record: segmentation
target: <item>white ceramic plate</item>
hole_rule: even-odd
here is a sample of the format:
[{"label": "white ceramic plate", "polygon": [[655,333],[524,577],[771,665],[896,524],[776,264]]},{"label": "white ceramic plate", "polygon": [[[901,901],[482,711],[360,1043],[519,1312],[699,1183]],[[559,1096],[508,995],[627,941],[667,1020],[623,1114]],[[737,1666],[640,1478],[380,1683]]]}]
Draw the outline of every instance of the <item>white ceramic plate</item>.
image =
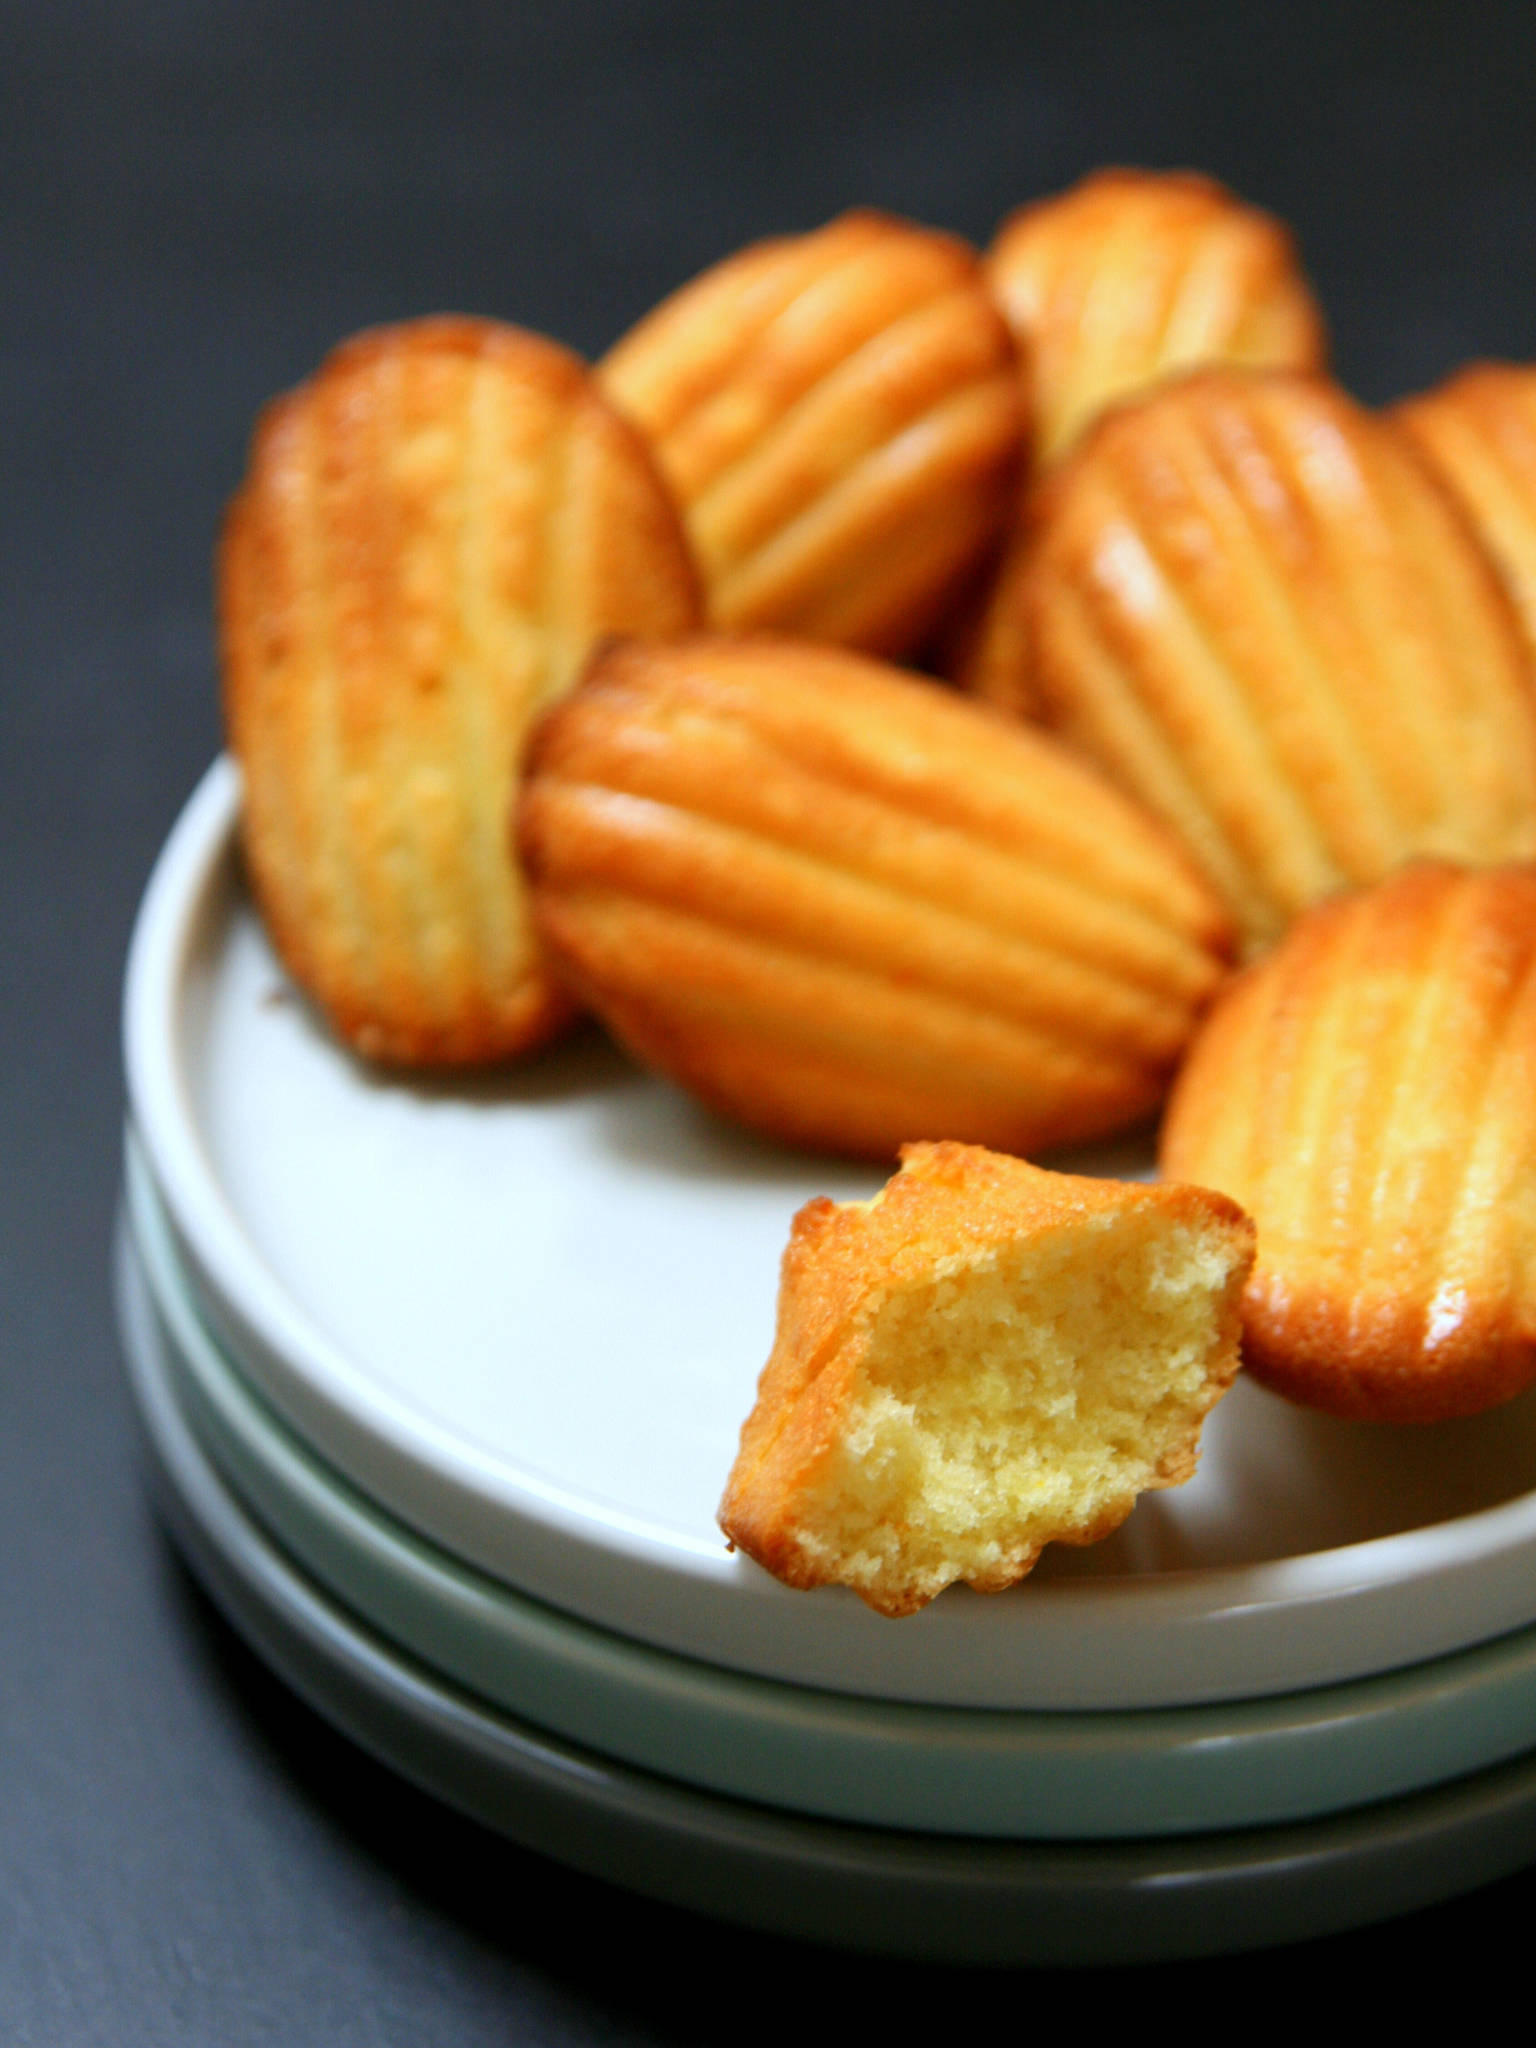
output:
[{"label": "white ceramic plate", "polygon": [[[770,1338],[778,1263],[793,1209],[814,1193],[867,1193],[881,1176],[745,1138],[628,1064],[594,1033],[495,1079],[419,1085],[375,1074],[341,1051],[278,969],[242,886],[233,847],[238,778],[224,762],[212,769],[173,832],[146,895],[129,965],[125,1041],[132,1114],[201,1311],[262,1396],[329,1464],[398,1519],[499,1580],[607,1628],[746,1672],[872,1696],[979,1707],[1136,1708],[1270,1693],[1347,1679],[1459,1649],[1536,1620],[1536,1397],[1463,1423],[1396,1432],[1305,1414],[1242,1382],[1209,1421],[1200,1472],[1186,1488],[1149,1497],[1106,1545],[1051,1554],[1023,1587],[989,1599],[956,1589],[903,1623],[881,1620],[841,1589],[794,1595],[724,1548],[712,1515]],[[1146,1171],[1147,1151],[1102,1149],[1082,1169]]]},{"label": "white ceramic plate", "polygon": [[1387,1676],[1261,1700],[1132,1712],[1009,1712],[860,1700],[737,1674],[629,1641],[519,1596],[407,1533],[319,1464],[250,1392],[195,1318],[145,1169],[130,1155],[124,1273],[127,1340],[155,1350],[154,1362],[223,1480],[310,1576],[388,1639],[487,1701],[618,1759],[727,1794],[833,1818],[933,1833],[1074,1839],[1198,1832],[1316,1816],[1433,1785],[1518,1755],[1536,1743],[1536,1628]]},{"label": "white ceramic plate", "polygon": [[525,1845],[666,1900],[760,1929],[911,1959],[1026,1964],[1133,1962],[1224,1953],[1344,1930],[1418,1908],[1514,1871],[1536,1854],[1536,1759],[1528,1757],[1456,1784],[1312,1823],[1147,1842],[986,1842],[867,1829],[795,1816],[689,1789],[575,1747],[473,1699],[380,1638],[308,1579],[243,1509],[199,1448],[154,1360],[154,1344],[136,1341],[131,1287],[121,1297],[130,1373],[166,1516],[202,1582],[256,1649],[319,1711],[408,1778]]}]

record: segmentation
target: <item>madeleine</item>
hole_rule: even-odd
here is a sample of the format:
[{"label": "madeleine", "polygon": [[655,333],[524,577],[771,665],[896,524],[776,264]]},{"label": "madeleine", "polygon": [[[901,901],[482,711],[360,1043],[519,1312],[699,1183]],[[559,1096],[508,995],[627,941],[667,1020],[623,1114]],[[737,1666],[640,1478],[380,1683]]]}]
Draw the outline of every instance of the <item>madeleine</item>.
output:
[{"label": "madeleine", "polygon": [[1253,1224],[1232,1201],[1202,1188],[1136,1185],[1051,1173],[979,1148],[947,1143],[903,1147],[901,1171],[870,1203],[813,1202],[796,1214],[783,1263],[776,1338],[719,1512],[726,1536],[776,1576],[798,1589],[842,1583],[886,1616],[909,1615],[956,1581],[994,1593],[1026,1576],[1048,1542],[1095,1543],[1123,1523],[1141,1493],[1181,1483],[1195,1471],[1202,1422],[1238,1372],[1238,1303],[1255,1252]]},{"label": "madeleine", "polygon": [[218,567],[225,706],[231,744],[244,772],[244,849],[256,894],[282,958],[349,1044],[368,1057],[414,1065],[494,1060],[537,1045],[571,1013],[539,954],[506,834],[522,741],[534,712],[571,684],[594,639],[688,631],[699,615],[695,575],[675,511],[639,436],[602,398],[580,360],[543,338],[486,321],[446,317],[370,332],[340,347],[311,379],[263,413],[245,479],[228,513]]},{"label": "madeleine", "polygon": [[863,210],[812,233],[760,242],[714,267],[675,294],[616,345],[598,369],[606,392],[647,434],[682,510],[704,578],[708,618],[717,627],[782,631],[894,656],[913,648],[937,621],[949,596],[995,540],[1011,506],[1025,433],[1012,347],[971,249],[954,238]]},{"label": "madeleine", "polygon": [[1275,951],[1233,982],[1214,1007],[1183,1068],[1166,1119],[1161,1145],[1164,1172],[1228,1192],[1257,1222],[1259,1255],[1243,1301],[1243,1360],[1249,1373],[1292,1399],[1342,1416],[1391,1421],[1437,1420],[1474,1412],[1509,1398],[1536,1379],[1536,868],[1520,865],[1476,872],[1423,861],[1373,889],[1337,898],[1307,913]]},{"label": "madeleine", "polygon": [[926,682],[841,650],[786,641],[711,639],[603,650],[578,690],[545,716],[529,749],[519,835],[540,938],[563,978],[629,1048],[728,1116],[792,1143],[888,1159],[907,1138],[951,1136],[1019,1152],[1101,1135],[1133,1122],[1157,1105],[1200,1011],[1224,973],[1230,933],[1212,894],[1154,822],[1064,749]]}]

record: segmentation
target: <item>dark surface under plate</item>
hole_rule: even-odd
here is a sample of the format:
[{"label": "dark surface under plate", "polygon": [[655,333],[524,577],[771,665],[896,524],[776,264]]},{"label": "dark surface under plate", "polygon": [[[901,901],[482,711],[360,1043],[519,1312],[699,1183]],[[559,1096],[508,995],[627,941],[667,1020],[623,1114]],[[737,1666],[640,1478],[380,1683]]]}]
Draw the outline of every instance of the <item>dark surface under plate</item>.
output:
[{"label": "dark surface under plate", "polygon": [[[1469,355],[1536,355],[1536,17],[1527,7],[1417,8],[806,4],[363,5],[361,0],[0,0],[0,1422],[0,2038],[8,2044],[311,2044],[694,2041],[780,2037],[850,2000],[860,2034],[1009,2024],[1062,1981],[863,1960],[725,1929],[521,1853],[407,1788],[331,1732],[258,1665],[191,1586],[149,1509],[111,1320],[107,1258],[120,1152],[117,996],[130,917],[156,847],[219,740],[209,607],[208,551],[257,406],[359,325],[448,307],[514,318],[594,354],[663,291],[745,239],[871,201],[984,239],[1007,208],[1107,160],[1202,166],[1291,219],[1332,320],[1340,375],[1370,401],[1426,384]],[[1486,1993],[1522,1959],[1505,1932],[1536,1909],[1531,1873],[1378,1929],[1247,1958],[1123,1971],[1095,1988],[1101,2014],[1314,2005],[1337,1967],[1373,1984],[1413,1981],[1443,1958]]]}]

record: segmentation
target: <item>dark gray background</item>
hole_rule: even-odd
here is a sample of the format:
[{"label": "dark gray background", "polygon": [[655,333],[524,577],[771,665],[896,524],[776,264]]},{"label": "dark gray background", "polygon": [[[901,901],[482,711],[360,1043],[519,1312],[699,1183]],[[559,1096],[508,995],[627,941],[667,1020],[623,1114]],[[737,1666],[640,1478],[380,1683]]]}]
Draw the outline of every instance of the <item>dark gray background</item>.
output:
[{"label": "dark gray background", "polygon": [[[257,405],[358,325],[447,307],[507,316],[595,353],[669,286],[756,233],[813,226],[850,202],[873,202],[985,239],[1004,210],[1105,160],[1203,166],[1291,219],[1331,317],[1343,379],[1373,401],[1433,380],[1469,354],[1536,355],[1536,13],[1527,7],[885,6],[838,0],[396,6],[333,0],[0,0],[0,2039],[7,2043],[283,2044],[706,2041],[799,2033],[845,1996],[861,2032],[1028,2024],[1051,1980],[875,1965],[720,1930],[517,1853],[406,1791],[313,1720],[252,1662],[183,1576],[145,1505],[105,1281],[119,1147],[118,983],[133,906],[158,843],[219,740],[209,620],[209,546]],[[1336,1965],[1375,1989],[1454,1956],[1458,1977],[1487,1989],[1522,1960],[1506,1931],[1536,1908],[1529,1874],[1388,1928],[1240,1961],[1119,1973],[1092,1991],[1104,2020],[1158,2008],[1237,2021],[1319,1999]]]}]

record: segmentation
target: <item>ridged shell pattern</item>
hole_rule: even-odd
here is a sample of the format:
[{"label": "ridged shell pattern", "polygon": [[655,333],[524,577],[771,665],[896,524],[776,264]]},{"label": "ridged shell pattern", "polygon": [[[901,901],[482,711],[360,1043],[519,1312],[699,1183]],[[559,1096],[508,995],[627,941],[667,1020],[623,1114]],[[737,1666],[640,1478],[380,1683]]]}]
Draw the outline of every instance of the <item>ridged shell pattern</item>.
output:
[{"label": "ridged shell pattern", "polygon": [[1023,431],[1012,346],[970,249],[956,239],[871,212],[857,212],[810,234],[762,242],[717,265],[667,300],[614,348],[599,368],[606,391],[647,433],[681,506],[705,580],[708,615],[716,626],[785,631],[893,655],[911,648],[932,625],[952,588],[996,537],[1012,502]]},{"label": "ridged shell pattern", "polygon": [[267,410],[255,436],[248,475],[228,517],[219,564],[226,717],[245,780],[245,843],[254,883],[281,953],[345,1038],[365,1054],[403,1063],[491,1059],[537,1042],[570,1012],[539,963],[508,838],[520,743],[535,708],[569,684],[599,634],[684,632],[697,621],[696,582],[675,512],[638,436],[600,397],[581,362],[550,342],[488,322],[442,318],[376,331],[340,348],[308,383]]},{"label": "ridged shell pattern", "polygon": [[1018,342],[1031,396],[1041,461],[1059,456],[1097,413],[1171,374],[1206,362],[1315,371],[1326,361],[1326,335],[1320,311],[1299,265],[1289,232],[1280,222],[1199,175],[1108,168],[1063,194],[1023,208],[1005,222],[985,260],[989,283]]},{"label": "ridged shell pattern", "polygon": [[1244,1360],[1247,1370],[1290,1397],[1346,1416],[1425,1421],[1471,1412],[1512,1395],[1536,1376],[1536,870],[1523,866],[1475,872],[1425,861],[1372,890],[1343,896],[1308,913],[1275,951],[1228,986],[1196,1040],[1170,1103],[1161,1146],[1164,1172],[1230,1193],[1258,1223],[1258,1261],[1245,1298]]},{"label": "ridged shell pattern", "polygon": [[843,651],[773,640],[708,639],[666,647],[609,649],[543,722],[530,750],[520,836],[542,936],[566,978],[627,1045],[729,1116],[798,1143],[889,1158],[903,1140],[944,1134],[1020,1152],[1111,1131],[1153,1108],[1224,966],[1226,924],[1207,890],[1155,825],[1064,750],[936,687]]},{"label": "ridged shell pattern", "polygon": [[1324,380],[1220,370],[1191,376],[1107,417],[1042,488],[1033,543],[1018,564],[1008,601],[1021,608],[1033,686],[1045,717],[1177,831],[1231,907],[1251,951],[1273,939],[1302,907],[1344,885],[1378,879],[1418,852],[1491,862],[1536,852],[1536,717],[1528,652],[1492,566],[1446,495],[1390,425],[1367,414]]},{"label": "ridged shell pattern", "polygon": [[1393,413],[1462,505],[1496,563],[1515,602],[1529,642],[1536,648],[1536,366],[1482,362],[1468,367],[1434,390],[1400,404]]}]

